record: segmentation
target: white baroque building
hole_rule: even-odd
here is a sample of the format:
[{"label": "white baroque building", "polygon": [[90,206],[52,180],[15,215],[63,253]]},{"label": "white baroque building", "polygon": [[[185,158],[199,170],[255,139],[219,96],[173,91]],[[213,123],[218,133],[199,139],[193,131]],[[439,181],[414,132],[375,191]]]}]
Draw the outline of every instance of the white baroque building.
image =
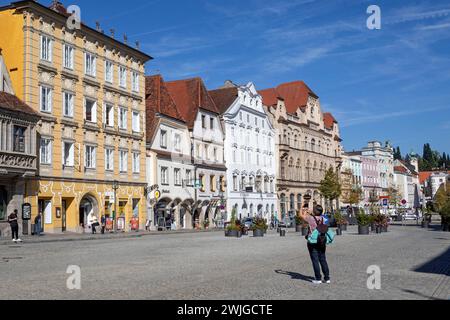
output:
[{"label": "white baroque building", "polygon": [[225,161],[227,169],[227,221],[234,210],[237,218],[253,217],[259,215],[270,221],[272,217],[277,215],[276,174],[277,170],[275,142],[275,131],[263,107],[262,97],[251,82],[246,85],[238,86],[228,80],[223,88],[211,91],[210,94],[216,105],[220,109],[222,122],[225,134],[224,148],[225,152]]}]

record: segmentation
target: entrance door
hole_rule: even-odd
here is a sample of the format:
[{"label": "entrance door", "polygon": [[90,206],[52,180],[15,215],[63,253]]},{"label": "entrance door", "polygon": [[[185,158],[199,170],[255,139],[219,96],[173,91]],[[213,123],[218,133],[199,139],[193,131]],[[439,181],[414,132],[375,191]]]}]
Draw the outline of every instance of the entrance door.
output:
[{"label": "entrance door", "polygon": [[67,228],[67,220],[66,213],[67,205],[66,200],[62,200],[62,232],[65,232]]},{"label": "entrance door", "polygon": [[49,225],[52,224],[52,204],[50,200],[39,200],[38,205],[39,203],[39,210],[41,214],[42,218],[41,219],[41,231],[45,233],[45,225]]},{"label": "entrance door", "polygon": [[85,232],[89,232],[88,219],[89,214],[93,212],[93,206],[91,202],[87,199],[83,199],[80,205],[80,207],[79,214],[80,214],[79,218],[80,226],[83,227]]}]

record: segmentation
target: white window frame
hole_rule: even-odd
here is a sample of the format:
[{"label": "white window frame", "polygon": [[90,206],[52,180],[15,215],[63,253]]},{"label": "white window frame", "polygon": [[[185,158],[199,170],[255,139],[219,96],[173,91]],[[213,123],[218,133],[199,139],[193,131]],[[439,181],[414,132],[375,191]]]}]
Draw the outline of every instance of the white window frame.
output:
[{"label": "white window frame", "polygon": [[[94,100],[89,98],[84,98],[84,120],[91,123],[97,123],[97,101]],[[91,120],[88,120],[87,117],[87,102],[92,102],[93,104],[91,112]]]},{"label": "white window frame", "polygon": [[105,148],[105,171],[114,171],[114,149],[112,148]]},{"label": "white window frame", "polygon": [[140,121],[141,117],[140,116],[140,112],[138,111],[132,111],[132,131],[136,133],[140,133],[141,132],[140,125]]},{"label": "white window frame", "polygon": [[119,66],[119,86],[123,88],[126,88],[127,86],[127,71],[126,67],[122,66]]},{"label": "white window frame", "polygon": [[[106,127],[114,127],[114,105],[110,103],[104,103],[103,122],[104,123]],[[108,107],[110,107],[110,111],[108,114]]]},{"label": "white window frame", "polygon": [[[114,66],[113,62],[109,60],[105,60],[105,81],[108,83],[112,84],[114,80]],[[108,66],[110,66],[110,70],[108,72]]]},{"label": "white window frame", "polygon": [[139,75],[136,71],[132,71],[132,90],[135,92],[139,92]]},{"label": "white window frame", "polygon": [[[40,141],[40,163],[42,164],[51,165],[52,163],[52,147],[53,141],[50,139],[45,138],[41,138]],[[43,152],[43,148],[45,148],[45,152]]]},{"label": "white window frame", "polygon": [[[74,94],[70,92],[64,91],[63,94],[63,115],[64,117],[73,118],[74,114],[73,115],[74,109],[74,102],[75,96]],[[68,110],[66,110],[66,105],[68,102]],[[67,99],[69,96],[69,102],[68,99]]]},{"label": "white window frame", "polygon": [[120,150],[119,153],[119,169],[120,173],[127,173],[128,171],[128,151],[122,150]]},{"label": "white window frame", "polygon": [[160,172],[161,181],[161,185],[169,185],[169,168],[167,167],[161,167]]},{"label": "white window frame", "polygon": [[96,147],[91,145],[85,145],[85,168],[88,169],[96,169]]},{"label": "white window frame", "polygon": [[181,176],[181,169],[179,168],[174,168],[174,185],[176,186],[180,186],[182,185]]},{"label": "white window frame", "polygon": [[132,163],[133,169],[132,167],[133,173],[137,174],[140,173],[140,153],[136,152],[133,152],[132,155]]},{"label": "white window frame", "polygon": [[[53,41],[52,38],[46,35],[41,35],[40,48],[40,59],[48,62],[52,62]],[[45,40],[45,44],[44,42]]]},{"label": "white window frame", "polygon": [[[52,112],[52,106],[53,90],[51,87],[43,85],[40,85],[40,110],[41,112],[50,113]],[[46,100],[46,104],[44,107],[43,103],[43,99],[44,89],[46,92],[45,91]]]},{"label": "white window frame", "polygon": [[93,77],[96,77],[96,55],[92,53],[88,52],[85,52],[84,56],[85,74]]},{"label": "white window frame", "polygon": [[175,151],[181,152],[179,151],[181,151],[181,135],[177,133],[175,133],[174,136],[174,147]]},{"label": "white window frame", "polygon": [[[74,167],[74,142],[67,141],[63,141],[62,144],[62,162],[64,167]],[[67,147],[66,145],[70,145],[69,150],[69,155],[68,159],[66,159],[66,155]]]},{"label": "white window frame", "polygon": [[161,129],[160,132],[160,147],[164,149],[167,149],[168,147],[167,143],[168,141],[167,136],[168,138],[168,132],[165,130]]},{"label": "white window frame", "polygon": [[118,113],[119,119],[119,129],[126,130],[127,130],[127,120],[128,114],[127,116],[128,110],[126,107],[119,106],[119,115]]},{"label": "white window frame", "polygon": [[71,70],[75,69],[74,68],[74,47],[68,44],[64,44],[63,49],[63,64],[64,68]]}]

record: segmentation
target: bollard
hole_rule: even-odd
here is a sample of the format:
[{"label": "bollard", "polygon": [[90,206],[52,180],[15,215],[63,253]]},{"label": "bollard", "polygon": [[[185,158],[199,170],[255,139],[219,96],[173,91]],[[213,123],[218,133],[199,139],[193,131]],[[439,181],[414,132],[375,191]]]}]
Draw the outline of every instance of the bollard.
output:
[{"label": "bollard", "polygon": [[336,231],[336,235],[341,236],[342,234],[342,230],[339,228],[337,228]]},{"label": "bollard", "polygon": [[281,237],[285,237],[286,235],[286,230],[280,230],[280,235]]}]

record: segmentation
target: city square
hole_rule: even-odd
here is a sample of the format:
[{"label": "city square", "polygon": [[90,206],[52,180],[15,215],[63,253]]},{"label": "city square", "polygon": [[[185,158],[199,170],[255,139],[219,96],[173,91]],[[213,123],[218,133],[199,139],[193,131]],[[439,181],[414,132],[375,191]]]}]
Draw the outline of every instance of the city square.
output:
[{"label": "city square", "polygon": [[[406,299],[447,300],[450,296],[450,233],[434,229],[424,230],[412,222],[405,225],[392,225],[388,233],[365,236],[358,235],[355,226],[351,227],[328,248],[328,259],[331,271],[332,284],[313,285],[310,281],[313,274],[304,238],[290,228],[285,237],[281,237],[273,229],[263,238],[248,236],[241,238],[225,238],[222,232],[215,232],[146,236],[128,239],[80,241],[41,243],[25,243],[21,245],[0,245],[0,280],[3,288],[0,292],[0,299],[57,299],[68,300],[89,299],[124,300],[285,300],[318,299],[395,300]],[[81,271],[81,290],[68,290],[66,283],[70,275],[66,273],[69,264],[79,266]],[[381,271],[381,290],[371,290],[366,286],[369,275],[366,270],[372,265],[379,266]]]}]

